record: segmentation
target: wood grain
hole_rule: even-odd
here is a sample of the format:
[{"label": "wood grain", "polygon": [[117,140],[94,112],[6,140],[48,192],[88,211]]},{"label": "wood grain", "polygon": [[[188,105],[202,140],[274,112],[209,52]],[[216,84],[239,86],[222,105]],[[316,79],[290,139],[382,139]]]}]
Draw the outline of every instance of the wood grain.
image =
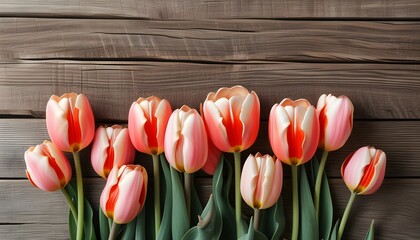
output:
[{"label": "wood grain", "polygon": [[[348,227],[345,234],[346,239],[363,239],[371,220],[375,219],[375,230],[376,238],[385,240],[398,239],[416,239],[420,235],[420,231],[418,227],[420,208],[417,201],[419,195],[420,179],[386,179],[378,192],[370,196],[361,196],[357,198],[350,216]],[[31,186],[29,182],[24,180],[0,180],[0,189],[2,193],[0,199],[0,223],[5,223],[9,225],[0,225],[0,232],[11,237],[9,239],[22,239],[32,231],[40,238],[47,238],[54,236],[60,239],[67,239],[67,213],[66,204],[60,192],[48,193],[44,192]],[[329,179],[335,205],[335,219],[341,216],[349,196],[349,192],[341,179]],[[93,206],[97,206],[103,180],[99,179],[90,179],[85,181],[87,192]],[[285,207],[287,219],[285,236],[290,236],[291,196],[289,179],[285,179],[282,195],[285,197]],[[196,183],[200,190],[199,194],[203,200],[207,198],[211,191],[210,179],[198,179]],[[45,227],[39,223],[50,222],[52,231],[46,231]],[[244,207],[245,212],[249,214],[250,209]],[[10,234],[15,230],[14,236]]]},{"label": "wood grain", "polygon": [[[365,145],[372,145],[385,151],[387,155],[387,168],[386,177],[420,177],[420,170],[418,158],[420,154],[420,121],[411,121],[407,122],[395,121],[355,121],[353,132],[348,142],[343,148],[330,154],[326,167],[329,177],[341,177],[340,169],[343,161],[350,153]],[[44,140],[49,138],[47,132],[44,119],[0,119],[0,178],[25,178],[25,164],[23,158],[24,151],[31,146],[42,143]],[[242,154],[243,161],[250,153],[254,154],[257,152],[273,154],[267,136],[267,122],[262,122],[259,137],[254,145]],[[90,150],[88,149],[81,152],[82,164],[84,171],[84,175],[90,177],[97,176],[93,170],[90,163]],[[147,155],[138,153],[136,159],[137,162],[144,166],[152,172],[151,157]],[[231,154],[226,154],[227,158],[232,158]],[[290,176],[289,172],[285,172],[285,176]],[[72,159],[71,154],[68,159]],[[318,156],[322,156],[319,152]]]},{"label": "wood grain", "polygon": [[168,99],[175,110],[185,104],[199,109],[199,103],[205,100],[207,94],[221,87],[241,84],[258,94],[261,104],[261,119],[267,119],[272,105],[286,97],[294,99],[306,98],[314,105],[322,93],[332,93],[337,96],[342,94],[346,95],[354,102],[356,119],[420,119],[420,106],[417,100],[420,89],[420,65],[388,64],[337,64],[283,63],[263,64],[259,63],[249,64],[208,64],[153,62],[75,62],[65,61],[25,62],[20,63],[0,64],[0,114],[13,112],[26,113],[30,116],[45,117],[45,105],[52,94],[58,95],[71,91],[84,93],[89,99],[97,121],[126,121],[131,103],[141,97],[155,95]]},{"label": "wood grain", "polygon": [[170,21],[67,19],[0,18],[0,59],[87,59],[147,59],[171,61],[220,62],[278,61],[345,62],[420,62],[420,22],[378,22],[356,21],[292,21],[270,20],[216,20]]},{"label": "wood grain", "polygon": [[318,18],[418,18],[420,14],[420,8],[417,1],[413,0],[386,1],[376,0],[349,0],[344,2],[338,1],[327,1],[305,0],[301,1],[287,0],[244,1],[236,0],[204,1],[184,0],[180,1],[160,0],[124,0],[120,1],[72,0],[51,0],[47,1],[37,0],[22,0],[18,1],[0,0],[0,16],[47,17],[119,18],[178,19],[193,19],[202,18],[206,19],[233,18],[303,18],[307,19]]}]

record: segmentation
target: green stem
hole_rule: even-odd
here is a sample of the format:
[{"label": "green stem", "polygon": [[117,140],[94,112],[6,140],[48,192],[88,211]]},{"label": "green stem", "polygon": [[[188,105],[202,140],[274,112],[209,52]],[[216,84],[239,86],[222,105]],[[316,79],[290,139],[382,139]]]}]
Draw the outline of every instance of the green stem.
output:
[{"label": "green stem", "polygon": [[318,221],[319,215],[320,196],[320,195],[322,179],[326,161],[328,156],[329,151],[324,150],[318,170],[316,178],[315,187],[315,207],[317,219]]},{"label": "green stem", "polygon": [[78,219],[78,216],[76,208],[72,200],[67,191],[63,188],[62,187],[61,191],[63,194],[69,207],[71,211],[75,222],[77,223]]},{"label": "green stem", "polygon": [[112,226],[110,232],[110,234],[108,240],[114,240],[116,236],[117,230],[117,228],[118,224],[116,224],[113,220]]},{"label": "green stem", "polygon": [[254,208],[254,229],[257,230],[259,229],[260,217],[260,211],[261,213],[260,209],[256,208]]},{"label": "green stem", "polygon": [[154,181],[154,201],[155,231],[156,240],[157,238],[160,227],[161,219],[160,198],[160,174],[159,163],[159,159],[158,155],[154,154],[152,155],[153,161]]},{"label": "green stem", "polygon": [[76,239],[78,240],[82,240],[83,236],[84,218],[84,201],[83,188],[82,169],[81,171],[80,157],[79,152],[73,152],[73,156],[75,164],[77,183],[77,193],[78,201],[77,199],[78,205],[78,209],[77,207],[78,212],[77,231]]},{"label": "green stem", "polygon": [[298,184],[298,166],[296,165],[291,165],[292,175],[293,203],[293,219],[292,236],[291,240],[297,240],[298,238],[299,224],[299,203]]},{"label": "green stem", "polygon": [[343,234],[348,217],[353,204],[354,200],[357,195],[357,193],[352,192],[352,193],[349,200],[343,215],[342,219],[340,223],[338,234],[338,235],[337,239],[340,240]]},{"label": "green stem", "polygon": [[241,163],[241,153],[239,152],[234,152],[235,174],[235,211],[236,221],[237,239],[239,239],[243,234],[244,233],[242,228],[241,217],[241,204],[240,183]]},{"label": "green stem", "polygon": [[191,204],[191,174],[184,172],[184,194],[186,203],[187,211],[187,215],[189,219],[188,223],[190,223]]}]

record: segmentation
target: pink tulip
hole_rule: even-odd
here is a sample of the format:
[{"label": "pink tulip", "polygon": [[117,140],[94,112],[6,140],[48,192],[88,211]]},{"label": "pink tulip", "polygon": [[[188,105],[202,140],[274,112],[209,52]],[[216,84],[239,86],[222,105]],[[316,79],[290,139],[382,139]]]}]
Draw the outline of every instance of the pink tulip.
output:
[{"label": "pink tulip", "polygon": [[210,175],[212,175],[215,173],[216,169],[221,157],[222,152],[217,148],[211,140],[212,139],[208,138],[208,154],[207,159],[202,169],[204,172]]},{"label": "pink tulip", "polygon": [[53,94],[47,104],[46,111],[46,119],[48,132],[52,141],[60,150],[68,152],[77,152],[83,149],[89,145],[93,139],[95,128],[94,118],[92,110],[86,97],[82,94],[77,95],[76,93],[67,93],[59,97]]},{"label": "pink tulip", "polygon": [[319,117],[320,129],[320,134],[319,147],[324,149],[327,151],[334,151],[342,147],[345,143],[349,137],[351,133],[353,125],[353,114],[354,108],[349,98],[345,96],[336,97],[330,94],[328,96],[324,94],[318,100],[317,108],[317,112]]},{"label": "pink tulip", "polygon": [[243,199],[250,207],[260,209],[265,209],[274,205],[277,201],[280,195],[282,189],[283,173],[281,162],[277,159],[274,160],[270,155],[265,155],[263,156],[258,152],[255,157],[251,154],[246,160],[242,170],[240,186],[241,194]]},{"label": "pink tulip", "polygon": [[107,217],[114,220],[115,223],[120,224],[125,224],[131,221],[139,214],[143,207],[145,202],[147,191],[148,176],[145,168],[139,165],[124,165],[119,168],[116,166],[112,169],[108,177],[107,182],[102,192],[100,199],[100,205],[102,210]]},{"label": "pink tulip", "polygon": [[120,167],[123,165],[130,164],[134,162],[135,150],[130,140],[128,129],[123,127],[119,125],[115,125],[106,128],[102,126],[98,127],[96,131],[91,153],[91,162],[94,169],[97,174],[104,178],[107,178],[109,173],[115,165],[116,166]]},{"label": "pink tulip", "polygon": [[172,112],[170,104],[167,100],[158,98],[155,95],[147,98],[140,98],[130,106],[128,120],[128,125],[130,137],[133,144],[136,149],[141,152],[152,155],[157,155],[163,152],[164,136],[169,118]]},{"label": "pink tulip", "polygon": [[53,143],[48,141],[44,141],[44,143],[30,148],[25,152],[24,156],[26,164],[26,174],[31,183],[35,186],[45,191],[55,191],[65,187],[70,180],[72,175],[71,167],[67,158]]},{"label": "pink tulip", "polygon": [[215,93],[213,92],[209,93],[204,104],[204,118],[209,129],[210,129],[209,134],[214,144],[223,152],[240,152],[249,148],[255,141],[258,134],[260,118],[260,103],[257,94],[252,91],[251,93],[245,88],[241,86],[235,86],[231,88],[221,88]]},{"label": "pink tulip", "polygon": [[366,195],[371,194],[377,191],[382,183],[384,178],[386,166],[386,154],[382,150],[376,149],[373,147],[366,146],[359,149],[355,152],[351,154],[347,157],[343,163],[341,168],[341,172],[343,179],[349,190],[360,195]]},{"label": "pink tulip", "polygon": [[164,148],[166,157],[171,166],[181,172],[193,173],[201,169],[207,160],[208,148],[208,143],[207,136],[203,120],[196,110],[184,105],[179,109],[175,110],[172,114],[169,120],[165,135]]},{"label": "pink tulip", "polygon": [[271,147],[278,159],[287,164],[292,165],[298,165],[303,164],[312,158],[318,146],[319,134],[319,121],[314,107],[305,99],[300,99],[295,101],[285,98],[280,104],[276,104],[272,107],[269,118],[269,129],[268,133]]}]

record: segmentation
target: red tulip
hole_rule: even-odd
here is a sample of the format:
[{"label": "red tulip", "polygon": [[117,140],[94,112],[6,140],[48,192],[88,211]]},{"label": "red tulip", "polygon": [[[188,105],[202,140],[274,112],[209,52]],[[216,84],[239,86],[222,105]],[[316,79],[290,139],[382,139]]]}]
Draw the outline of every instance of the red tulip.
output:
[{"label": "red tulip", "polygon": [[283,162],[290,165],[298,165],[303,164],[312,158],[318,145],[319,135],[319,121],[314,107],[305,99],[300,99],[295,101],[285,98],[280,104],[276,104],[272,107],[269,118],[269,132],[268,130],[270,144],[277,158]]},{"label": "red tulip", "polygon": [[281,162],[277,159],[275,159],[269,155],[262,156],[259,152],[254,156],[251,154],[246,160],[242,170],[240,186],[241,193],[244,200],[250,207],[260,209],[265,209],[274,205],[277,201],[280,195],[282,189],[283,173]]},{"label": "red tulip", "polygon": [[213,92],[209,93],[204,104],[204,118],[209,129],[210,129],[209,134],[214,144],[223,152],[240,152],[249,148],[255,141],[258,134],[260,118],[260,103],[257,94],[252,91],[251,93],[245,88],[241,86],[235,86],[231,88],[221,88],[215,93]]},{"label": "red tulip", "polygon": [[48,141],[44,141],[44,143],[30,148],[25,152],[24,156],[27,169],[26,170],[26,174],[31,183],[35,186],[45,191],[55,191],[65,187],[70,180],[72,175],[71,167],[67,158],[53,143]]},{"label": "red tulip", "polygon": [[386,165],[386,154],[382,150],[372,147],[366,146],[359,149],[355,152],[351,154],[347,157],[343,163],[341,168],[341,172],[343,179],[349,190],[360,195],[366,195],[371,194],[377,191],[382,183],[384,178]]},{"label": "red tulip", "polygon": [[147,191],[148,176],[145,168],[139,165],[124,165],[119,168],[116,166],[112,169],[108,177],[107,182],[102,192],[100,199],[100,205],[102,210],[107,217],[114,220],[115,223],[120,224],[125,224],[131,221],[139,214],[143,207],[145,202]]},{"label": "red tulip", "polygon": [[155,95],[147,98],[140,98],[135,102],[132,105],[129,111],[128,121],[128,125],[130,137],[133,144],[136,149],[141,152],[153,155],[157,155],[163,152],[164,136],[167,124],[172,111],[170,104],[167,100],[158,98]]},{"label": "red tulip", "polygon": [[76,93],[67,93],[59,97],[53,94],[47,104],[46,111],[46,119],[48,132],[52,141],[60,150],[68,152],[77,152],[83,149],[89,145],[93,139],[95,128],[94,118],[92,110],[86,97],[82,94],[77,95]]},{"label": "red tulip", "polygon": [[208,138],[208,154],[207,159],[202,169],[204,172],[210,175],[212,175],[215,173],[216,169],[221,157],[222,152],[217,148],[211,140],[212,139]]},{"label": "red tulip", "polygon": [[135,150],[130,140],[128,129],[123,127],[119,125],[115,125],[106,128],[102,126],[98,127],[96,131],[91,153],[91,162],[94,169],[97,174],[104,178],[107,178],[109,173],[115,165],[116,166],[120,167],[123,165],[130,164],[134,162]]},{"label": "red tulip", "polygon": [[349,98],[342,96],[336,97],[330,94],[328,96],[324,94],[319,98],[317,106],[317,111],[319,116],[320,130],[320,136],[319,147],[324,149],[327,151],[333,151],[338,149],[342,147],[345,143],[349,137],[351,133],[353,125],[353,114],[354,108]]},{"label": "red tulip", "polygon": [[169,120],[165,135],[164,148],[166,157],[171,166],[181,172],[193,173],[201,169],[207,160],[208,148],[208,143],[207,136],[203,120],[196,110],[184,105],[179,109],[175,110],[172,114]]}]

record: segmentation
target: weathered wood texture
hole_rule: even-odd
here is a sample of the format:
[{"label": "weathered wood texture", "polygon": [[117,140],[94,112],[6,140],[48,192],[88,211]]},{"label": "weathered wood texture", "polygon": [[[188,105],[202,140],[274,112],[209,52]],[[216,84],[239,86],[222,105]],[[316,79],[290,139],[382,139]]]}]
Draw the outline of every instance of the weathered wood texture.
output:
[{"label": "weathered wood texture", "polygon": [[[416,177],[420,176],[420,167],[419,163],[420,147],[420,121],[411,121],[407,122],[393,121],[357,121],[354,126],[354,130],[347,144],[341,149],[330,154],[328,163],[326,168],[330,177],[341,177],[340,172],[340,167],[346,156],[360,147],[366,145],[372,145],[385,151],[388,159],[386,177]],[[23,154],[25,150],[31,146],[42,143],[45,139],[49,139],[44,119],[0,119],[0,178],[25,178]],[[267,122],[262,122],[258,139],[254,145],[242,155],[244,160],[249,153],[255,154],[257,152],[273,154],[267,136]],[[88,148],[81,153],[84,169],[84,175],[91,177],[97,176],[90,165],[90,152]],[[137,154],[137,162],[147,167],[152,172],[151,157],[147,155]],[[290,172],[284,172],[288,176]],[[226,157],[231,157],[229,153]]]},{"label": "weathered wood texture", "polygon": [[303,63],[243,64],[206,64],[159,62],[70,62],[66,61],[35,63],[24,63],[0,64],[0,113],[25,114],[40,117],[44,116],[46,103],[52,94],[59,95],[69,91],[82,92],[89,97],[97,121],[126,121],[130,105],[141,96],[157,95],[170,101],[174,109],[186,104],[197,109],[200,102],[204,101],[209,91],[216,91],[219,87],[240,84],[258,93],[261,103],[261,119],[267,120],[272,105],[286,97],[294,99],[305,98],[315,104],[322,93],[344,94],[350,97],[355,106],[355,118],[360,119],[420,119],[420,105],[416,99],[420,91],[420,65],[388,64],[339,64],[319,63],[315,64]]},{"label": "weathered wood texture", "polygon": [[[420,179],[386,179],[381,190],[370,196],[361,196],[356,199],[354,207],[349,219],[350,223],[347,228],[345,239],[363,239],[371,220],[375,219],[376,228],[375,232],[377,239],[391,240],[400,239],[417,239],[420,234],[420,228],[418,228],[420,205],[417,204],[420,186]],[[0,180],[0,187],[2,208],[0,208],[0,223],[6,223],[11,225],[0,225],[0,231],[5,239],[23,239],[33,231],[33,239],[45,239],[50,238],[67,239],[67,211],[64,199],[60,192],[50,193],[44,192],[31,186],[27,180]],[[330,182],[333,193],[333,199],[336,204],[335,219],[341,216],[349,196],[349,192],[341,179],[331,179]],[[92,206],[97,209],[98,200],[100,195],[100,188],[104,185],[104,181],[99,179],[91,179],[84,181],[91,198]],[[285,199],[286,215],[290,223],[291,209],[291,202],[290,181],[286,179],[283,192]],[[204,202],[211,191],[209,179],[198,179],[196,183],[200,190],[200,194]],[[45,223],[53,223],[50,231],[46,229]],[[290,233],[290,228],[285,230]],[[19,231],[12,232],[19,228]]]},{"label": "weathered wood texture", "polygon": [[301,1],[289,0],[244,1],[236,0],[222,0],[218,1],[194,0],[182,0],[178,1],[162,0],[132,0],[110,1],[83,0],[52,0],[48,1],[36,0],[22,0],[18,1],[0,0],[0,16],[18,16],[66,17],[113,18],[117,17],[122,18],[173,19],[193,19],[202,18],[206,19],[219,18],[229,19],[234,18],[289,18],[353,18],[357,17],[366,18],[420,18],[420,8],[417,0],[404,0],[392,1],[370,0],[328,1],[306,0]]},{"label": "weathered wood texture", "polygon": [[1,18],[0,23],[0,60],[5,59],[115,59],[125,58],[207,62],[282,61],[351,62],[420,62],[420,37],[420,22],[315,21],[240,20],[155,21],[133,20],[48,19],[16,18]]}]

